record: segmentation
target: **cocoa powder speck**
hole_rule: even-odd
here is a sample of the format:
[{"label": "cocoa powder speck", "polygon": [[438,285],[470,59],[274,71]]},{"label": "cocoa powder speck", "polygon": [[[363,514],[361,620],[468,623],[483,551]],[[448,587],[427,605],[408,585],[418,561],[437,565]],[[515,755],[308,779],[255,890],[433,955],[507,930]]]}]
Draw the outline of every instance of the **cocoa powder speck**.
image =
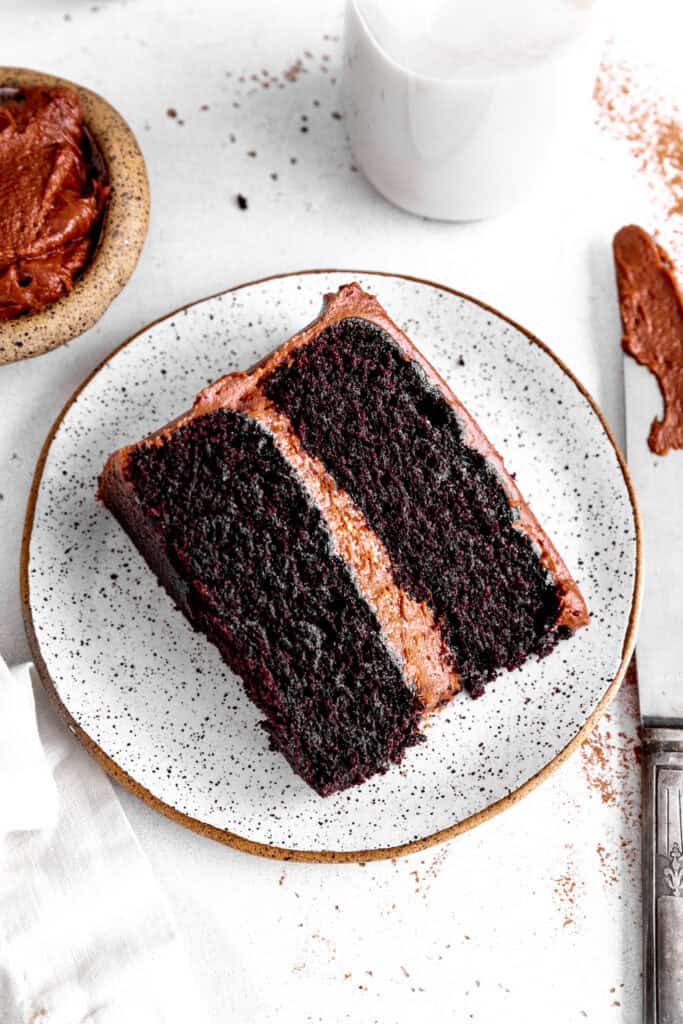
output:
[{"label": "cocoa powder speck", "polygon": [[647,71],[633,66],[628,61],[615,59],[613,45],[603,59],[594,89],[597,126],[628,148],[638,174],[645,178],[653,206],[653,223],[659,228],[656,232],[659,241],[680,258],[683,239],[683,128],[680,112],[675,102],[664,94]]}]

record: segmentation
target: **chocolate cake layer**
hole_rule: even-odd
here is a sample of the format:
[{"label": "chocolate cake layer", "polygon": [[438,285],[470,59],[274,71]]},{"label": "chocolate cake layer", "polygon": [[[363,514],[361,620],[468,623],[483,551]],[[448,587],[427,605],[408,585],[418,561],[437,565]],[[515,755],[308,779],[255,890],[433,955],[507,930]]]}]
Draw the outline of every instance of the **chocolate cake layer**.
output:
[{"label": "chocolate cake layer", "polygon": [[349,495],[340,489],[321,463],[305,451],[289,420],[272,405],[258,388],[239,407],[264,426],[272,435],[276,446],[304,483],[313,502],[321,512],[337,552],[350,570],[359,593],[372,609],[382,629],[384,637],[402,668],[406,685],[413,687],[422,711],[432,711],[448,702],[461,687],[453,660],[431,608],[425,603],[416,601],[397,585],[389,555],[379,539]]},{"label": "chocolate cake layer", "polygon": [[517,516],[497,475],[484,455],[465,443],[463,427],[454,409],[427,379],[419,364],[407,358],[387,333],[366,319],[346,318],[326,328],[314,340],[298,348],[261,383],[268,397],[289,418],[305,449],[323,463],[340,487],[350,495],[388,550],[398,584],[415,600],[424,602],[435,611],[462,682],[475,693],[502,668],[517,668],[530,654],[545,655],[565,630],[555,628],[560,609],[556,583],[540,560],[529,536],[516,527]]},{"label": "chocolate cake layer", "polygon": [[218,409],[184,423],[160,443],[157,439],[130,449],[118,487],[103,479],[104,496],[153,565],[168,561],[172,572],[159,571],[162,580],[193,625],[217,645],[228,665],[243,678],[247,693],[264,714],[273,747],[282,752],[295,770],[323,796],[358,782],[400,760],[405,747],[421,739],[417,729],[418,704],[385,642],[375,616],[359,594],[346,565],[334,551],[323,518],[269,434],[257,422],[229,409]]}]

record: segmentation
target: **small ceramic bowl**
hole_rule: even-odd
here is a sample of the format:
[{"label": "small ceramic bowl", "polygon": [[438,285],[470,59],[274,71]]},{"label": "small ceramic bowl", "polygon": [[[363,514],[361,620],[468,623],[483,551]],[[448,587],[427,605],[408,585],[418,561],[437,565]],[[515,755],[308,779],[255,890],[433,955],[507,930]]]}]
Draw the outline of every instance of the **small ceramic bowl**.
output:
[{"label": "small ceramic bowl", "polygon": [[77,84],[55,76],[27,69],[0,67],[0,90],[5,93],[36,85],[70,87],[80,98],[83,118],[95,165],[101,164],[110,188],[97,243],[85,268],[76,281],[72,291],[41,310],[6,321],[0,321],[0,364],[42,354],[82,334],[97,322],[127,282],[135,267],[147,233],[149,214],[149,190],[145,162],[134,135],[124,119],[99,95]]}]

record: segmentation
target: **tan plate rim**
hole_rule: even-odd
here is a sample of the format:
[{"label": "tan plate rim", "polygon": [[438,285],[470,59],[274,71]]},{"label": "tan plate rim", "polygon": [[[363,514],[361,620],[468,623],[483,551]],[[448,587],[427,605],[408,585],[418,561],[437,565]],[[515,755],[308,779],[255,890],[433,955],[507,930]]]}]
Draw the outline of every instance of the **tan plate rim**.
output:
[{"label": "tan plate rim", "polygon": [[[364,862],[394,858],[422,850],[456,836],[493,817],[525,796],[560,766],[578,747],[608,707],[617,692],[633,654],[642,593],[642,527],[633,485],[622,453],[597,403],[569,369],[549,347],[520,325],[491,306],[464,293],[430,280],[410,275],[387,272],[321,268],[271,275],[248,282],[182,306],[149,323],[115,348],[85,379],[68,400],[51,428],[39,456],[28,500],[22,543],[20,573],[21,601],[27,636],[37,670],[46,689],[71,731],[110,776],[144,802],[167,817],[199,834],[240,850],[271,859],[321,863]],[[636,534],[636,567],[631,608],[619,669],[596,707],[571,741],[535,775],[514,791],[480,811],[448,827],[423,838],[391,847],[353,851],[317,850],[294,850],[257,842],[208,824],[180,811],[156,797],[111,759],[77,723],[61,700],[43,658],[34,628],[30,603],[29,578],[29,552],[38,492],[47,456],[53,439],[64,417],[81,392],[114,355],[142,334],[161,322],[190,307],[213,298],[272,280],[323,273],[398,278],[430,286],[468,300],[511,325],[544,351],[570,379],[592,408],[613,447],[624,478],[633,512]]]},{"label": "tan plate rim", "polygon": [[98,241],[90,261],[70,292],[39,311],[0,323],[0,365],[43,354],[75,338],[94,326],[126,284],[136,265],[146,237],[149,219],[149,187],[145,161],[133,132],[121,115],[101,96],[81,85],[51,74],[24,68],[0,67],[0,87],[63,86],[73,89],[79,96],[84,121],[105,163],[111,191],[107,203]]}]

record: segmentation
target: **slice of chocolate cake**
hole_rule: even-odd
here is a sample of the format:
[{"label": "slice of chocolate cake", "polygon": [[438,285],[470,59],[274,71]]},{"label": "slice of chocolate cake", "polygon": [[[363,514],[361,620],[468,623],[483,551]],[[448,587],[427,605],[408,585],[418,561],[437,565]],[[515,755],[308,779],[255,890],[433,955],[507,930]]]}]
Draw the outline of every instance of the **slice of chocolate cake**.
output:
[{"label": "slice of chocolate cake", "polygon": [[360,782],[400,760],[406,747],[422,740],[421,720],[465,686],[475,697],[501,669],[519,667],[530,655],[542,656],[589,619],[578,587],[480,428],[429,364],[371,296],[352,283],[327,298],[320,317],[249,372],[228,375],[199,393],[192,410],[138,443],[111,455],[100,478],[100,493],[181,610],[216,645],[264,716],[271,743],[322,796]]}]

